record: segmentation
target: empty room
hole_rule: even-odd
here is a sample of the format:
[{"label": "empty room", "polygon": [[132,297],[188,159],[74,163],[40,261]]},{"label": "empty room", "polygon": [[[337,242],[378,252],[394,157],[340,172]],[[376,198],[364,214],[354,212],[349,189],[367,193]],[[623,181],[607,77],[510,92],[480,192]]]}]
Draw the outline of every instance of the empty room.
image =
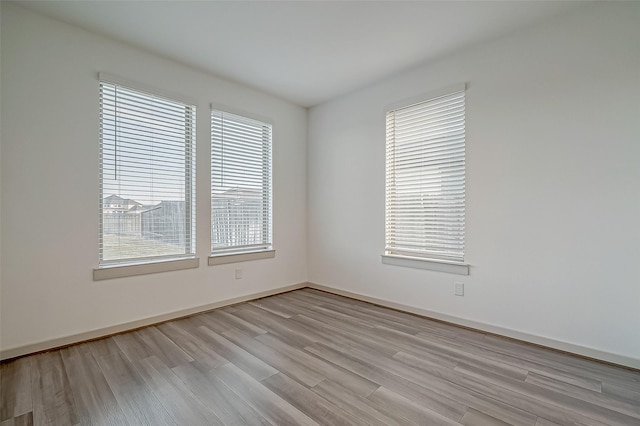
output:
[{"label": "empty room", "polygon": [[640,1],[0,1],[0,425],[567,425],[640,425]]}]

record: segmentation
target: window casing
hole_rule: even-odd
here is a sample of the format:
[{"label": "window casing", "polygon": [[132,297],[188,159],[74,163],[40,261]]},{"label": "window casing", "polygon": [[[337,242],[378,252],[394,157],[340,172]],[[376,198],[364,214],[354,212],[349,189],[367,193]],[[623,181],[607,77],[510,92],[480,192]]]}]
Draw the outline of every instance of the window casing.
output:
[{"label": "window casing", "polygon": [[271,124],[234,114],[212,109],[211,119],[211,256],[219,256],[266,251],[272,250],[272,128]]},{"label": "window casing", "polygon": [[100,88],[100,220],[99,261],[100,267],[123,266],[194,257],[195,249],[195,138],[196,110],[195,106],[104,80],[101,75]]},{"label": "window casing", "polygon": [[460,263],[464,262],[465,234],[465,88],[462,86],[445,94],[389,111],[386,117],[386,188],[385,221],[385,255],[443,262]]}]

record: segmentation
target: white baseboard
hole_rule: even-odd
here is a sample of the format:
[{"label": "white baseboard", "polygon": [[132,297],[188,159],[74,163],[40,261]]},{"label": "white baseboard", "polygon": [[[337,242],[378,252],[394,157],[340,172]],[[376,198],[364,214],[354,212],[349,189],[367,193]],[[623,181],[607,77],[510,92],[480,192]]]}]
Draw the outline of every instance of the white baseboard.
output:
[{"label": "white baseboard", "polygon": [[306,282],[241,296],[195,307],[120,324],[112,326],[7,349],[0,351],[0,360],[5,360],[112,335],[208,311],[225,306],[270,296],[307,287],[347,297],[454,324],[498,335],[549,348],[571,353],[605,362],[640,370],[640,359],[630,357],[527,333],[463,318],[385,300],[310,282]]},{"label": "white baseboard", "polygon": [[458,325],[541,346],[586,357],[605,362],[640,370],[640,359],[634,358],[597,349],[565,342],[494,325],[475,321],[438,312],[393,302],[314,283],[308,282],[308,287],[351,298],[434,319],[453,324]]},{"label": "white baseboard", "polygon": [[152,325],[212,310],[217,308],[273,295],[307,287],[307,283],[300,283],[265,291],[241,296],[174,312],[159,315],[129,322],[107,327],[30,344],[6,349],[0,351],[0,360],[4,360],[22,356],[99,338],[105,337],[111,335],[125,332]]}]

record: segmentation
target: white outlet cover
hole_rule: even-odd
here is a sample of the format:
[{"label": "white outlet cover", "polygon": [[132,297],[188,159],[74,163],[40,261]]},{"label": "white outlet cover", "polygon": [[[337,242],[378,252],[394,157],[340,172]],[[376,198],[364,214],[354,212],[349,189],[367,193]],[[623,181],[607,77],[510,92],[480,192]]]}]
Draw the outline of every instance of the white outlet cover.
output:
[{"label": "white outlet cover", "polygon": [[242,269],[235,269],[235,279],[242,279],[243,272]]},{"label": "white outlet cover", "polygon": [[454,294],[457,296],[464,296],[464,283],[459,282],[455,282],[457,283],[454,283]]}]

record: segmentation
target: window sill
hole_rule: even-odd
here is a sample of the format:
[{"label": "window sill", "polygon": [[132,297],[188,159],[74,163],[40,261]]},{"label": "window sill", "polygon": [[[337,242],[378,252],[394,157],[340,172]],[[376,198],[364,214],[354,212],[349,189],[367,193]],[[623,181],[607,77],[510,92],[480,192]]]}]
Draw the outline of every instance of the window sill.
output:
[{"label": "window sill", "polygon": [[456,262],[449,262],[441,260],[428,259],[424,258],[390,255],[382,255],[382,263],[391,265],[414,268],[436,271],[461,275],[469,275],[469,265],[467,264]]},{"label": "window sill", "polygon": [[141,264],[116,266],[111,266],[94,269],[93,274],[94,281],[104,280],[118,278],[141,275],[196,268],[199,268],[199,258],[189,258],[187,259],[181,259],[153,262]]},{"label": "window sill", "polygon": [[209,256],[208,261],[208,265],[212,266],[224,264],[241,262],[264,259],[271,258],[275,258],[275,250],[265,250],[261,251],[240,253],[225,254],[213,255]]}]

